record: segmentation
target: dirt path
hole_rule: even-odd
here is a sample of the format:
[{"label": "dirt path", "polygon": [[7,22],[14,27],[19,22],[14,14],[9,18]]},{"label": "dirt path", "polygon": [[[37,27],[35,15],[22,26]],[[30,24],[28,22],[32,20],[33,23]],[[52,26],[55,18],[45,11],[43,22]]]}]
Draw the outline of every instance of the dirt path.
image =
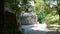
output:
[{"label": "dirt path", "polygon": [[46,24],[36,24],[32,25],[22,25],[22,28],[25,34],[59,34],[60,32],[57,32],[53,30],[48,30]]}]

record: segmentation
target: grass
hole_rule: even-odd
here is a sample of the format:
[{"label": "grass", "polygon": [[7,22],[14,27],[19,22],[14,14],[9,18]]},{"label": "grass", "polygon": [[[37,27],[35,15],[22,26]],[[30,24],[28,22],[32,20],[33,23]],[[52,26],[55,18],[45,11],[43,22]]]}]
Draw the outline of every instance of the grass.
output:
[{"label": "grass", "polygon": [[60,25],[48,25],[47,28],[51,30],[60,30]]}]

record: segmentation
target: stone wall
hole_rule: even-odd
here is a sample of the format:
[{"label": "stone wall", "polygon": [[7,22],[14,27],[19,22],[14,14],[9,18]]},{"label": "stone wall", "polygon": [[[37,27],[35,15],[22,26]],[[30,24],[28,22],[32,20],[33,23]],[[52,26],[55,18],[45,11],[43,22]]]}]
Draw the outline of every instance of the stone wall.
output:
[{"label": "stone wall", "polygon": [[30,12],[32,13],[22,13],[21,16],[20,20],[21,18],[21,24],[24,25],[35,24],[37,23],[37,16],[35,12]]},{"label": "stone wall", "polygon": [[[27,0],[28,3],[23,5],[22,7],[26,9],[21,10],[22,12],[20,18],[21,24],[24,25],[35,24],[37,23],[37,17],[35,9],[34,5],[35,7],[34,0]],[[22,8],[21,7],[21,9],[22,9]]]}]

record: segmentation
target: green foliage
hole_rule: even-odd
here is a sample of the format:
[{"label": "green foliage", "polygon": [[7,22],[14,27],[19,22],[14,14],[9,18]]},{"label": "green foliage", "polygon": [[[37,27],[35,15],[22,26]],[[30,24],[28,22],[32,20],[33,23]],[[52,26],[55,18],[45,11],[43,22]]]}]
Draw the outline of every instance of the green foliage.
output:
[{"label": "green foliage", "polygon": [[27,4],[27,1],[29,0],[23,0],[23,4]]},{"label": "green foliage", "polygon": [[[42,4],[40,0],[35,0],[36,2],[35,6],[36,4],[35,8],[36,6],[36,11],[39,23],[40,22],[45,22],[47,24],[58,24],[59,22],[59,16],[57,12],[57,8],[51,8],[47,5],[45,4],[44,1],[48,1],[46,0],[41,0],[43,1],[43,3]],[[40,1],[40,2],[39,3],[39,1]]]},{"label": "green foliage", "polygon": [[10,8],[12,11],[12,13],[16,14],[16,12],[18,12],[20,10],[18,6],[19,2],[20,1],[14,0],[4,0],[5,4],[7,2],[9,5],[10,3]]},{"label": "green foliage", "polygon": [[[50,1],[48,0],[35,0],[35,6],[38,19],[39,22],[44,22],[48,24],[60,23],[59,22],[59,16],[56,8],[50,8],[47,4],[46,6],[45,1]],[[25,9],[22,7],[18,7],[20,1],[14,0],[4,0],[4,1],[9,3],[10,5],[10,7],[13,13],[16,13],[18,14],[19,12],[22,12],[20,11]],[[26,2],[29,0],[23,0],[23,5],[25,5],[29,2]],[[17,12],[18,12],[18,13],[17,13]]]},{"label": "green foliage", "polygon": [[44,21],[45,15],[45,9],[44,11],[45,7],[44,3],[40,3],[39,1],[41,0],[35,0],[36,2],[35,6],[36,4],[35,8],[36,6],[36,11],[38,18],[39,23],[41,20],[41,22]]}]

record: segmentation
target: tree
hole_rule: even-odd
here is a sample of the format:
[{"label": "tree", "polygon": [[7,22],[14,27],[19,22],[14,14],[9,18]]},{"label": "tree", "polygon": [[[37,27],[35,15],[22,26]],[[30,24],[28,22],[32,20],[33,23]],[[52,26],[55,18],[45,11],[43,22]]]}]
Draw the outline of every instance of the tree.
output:
[{"label": "tree", "polygon": [[59,15],[59,26],[60,24],[60,0],[57,0],[57,11]]},{"label": "tree", "polygon": [[6,7],[10,9],[12,13],[16,14],[19,10],[20,11],[19,5],[18,7],[20,1],[14,0],[4,0],[4,7]]},{"label": "tree", "polygon": [[50,24],[54,24],[59,23],[59,19],[58,21],[59,17],[58,15],[57,8],[56,9],[57,5],[55,4],[53,4],[57,2],[54,1],[54,3],[52,3],[53,5],[52,9],[50,6],[51,0],[34,0],[36,1],[35,5],[37,6],[35,6],[38,19],[38,21],[40,21]]},{"label": "tree", "polygon": [[36,4],[35,2],[36,13],[37,13],[38,20],[40,23],[43,22],[46,14],[44,13],[45,11],[45,5],[43,0],[35,0]]},{"label": "tree", "polygon": [[[22,34],[22,32],[18,30],[18,27],[16,19],[16,13],[19,13],[20,11],[20,9],[18,5],[19,3],[19,1],[15,0],[3,0],[5,1],[4,4],[4,34],[15,34],[13,33],[18,34]],[[19,15],[18,14],[18,16],[19,16]]]}]

